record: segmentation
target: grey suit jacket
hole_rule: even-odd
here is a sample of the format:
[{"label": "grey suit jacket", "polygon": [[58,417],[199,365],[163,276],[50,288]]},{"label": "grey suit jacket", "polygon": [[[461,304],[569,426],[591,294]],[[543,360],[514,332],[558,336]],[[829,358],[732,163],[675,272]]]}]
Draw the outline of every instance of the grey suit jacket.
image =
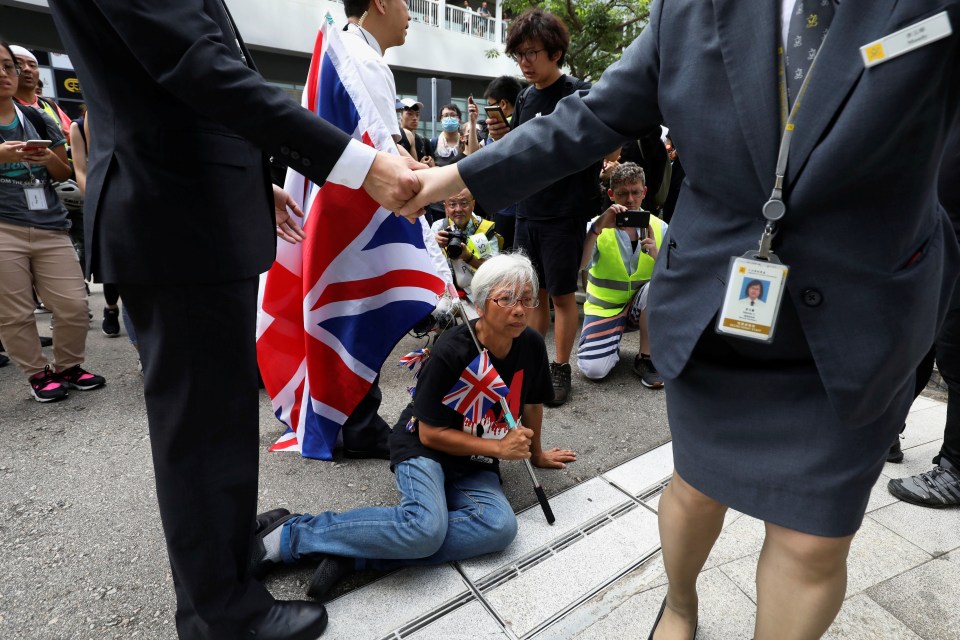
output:
[{"label": "grey suit jacket", "polygon": [[[841,419],[852,427],[870,422],[886,410],[890,396],[910,375],[932,342],[957,272],[957,243],[937,200],[935,188],[945,135],[960,97],[960,0],[843,0],[815,68],[798,116],[787,172],[785,199],[788,210],[773,248],[791,269],[787,286],[829,397]],[[777,50],[781,42],[779,3],[736,0],[662,0],[653,7],[649,26],[589,92],[564,99],[552,116],[534,120],[457,165],[464,180],[488,210],[494,210],[578,169],[654,123],[668,124],[687,173],[666,244],[657,262],[650,298],[650,326],[658,367],[667,379],[680,376],[701,333],[711,326],[722,300],[729,258],[756,247],[764,225],[761,210],[772,189],[781,130],[777,77]],[[944,10],[955,29],[952,36],[865,70],[858,47]]]},{"label": "grey suit jacket", "polygon": [[85,215],[88,267],[103,282],[142,283],[181,283],[220,282],[255,276],[269,268],[275,257],[276,240],[271,189],[264,153],[273,155],[321,185],[349,142],[348,135],[299,106],[280,89],[267,84],[252,66],[251,59],[221,0],[51,0],[50,5],[61,38],[77,70],[91,114],[91,143]]}]

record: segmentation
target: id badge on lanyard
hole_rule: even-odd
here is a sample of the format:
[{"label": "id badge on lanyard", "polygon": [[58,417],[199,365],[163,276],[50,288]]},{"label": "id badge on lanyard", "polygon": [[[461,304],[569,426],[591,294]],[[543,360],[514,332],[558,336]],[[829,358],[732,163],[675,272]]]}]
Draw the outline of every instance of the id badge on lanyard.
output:
[{"label": "id badge on lanyard", "polygon": [[31,211],[49,210],[44,184],[39,182],[33,182],[22,185],[25,195],[27,208]]},{"label": "id badge on lanyard", "polygon": [[772,242],[778,231],[778,223],[785,215],[787,210],[782,196],[790,145],[794,130],[794,122],[816,61],[815,57],[788,115],[786,108],[786,88],[782,62],[780,70],[781,115],[784,126],[777,162],[774,187],[770,197],[763,207],[762,212],[766,222],[757,250],[747,252],[741,256],[731,256],[724,298],[715,329],[719,333],[764,343],[773,342],[782,301],[784,296],[789,267],[783,264],[772,249]]}]

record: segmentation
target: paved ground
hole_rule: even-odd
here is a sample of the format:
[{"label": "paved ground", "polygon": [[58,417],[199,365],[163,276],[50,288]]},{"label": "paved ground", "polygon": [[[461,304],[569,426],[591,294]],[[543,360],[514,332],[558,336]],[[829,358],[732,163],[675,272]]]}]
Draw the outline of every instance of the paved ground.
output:
[{"label": "paved ground", "polygon": [[[573,400],[566,407],[546,410],[544,442],[577,449],[581,460],[562,471],[539,473],[559,519],[555,527],[546,527],[536,503],[521,465],[504,464],[505,487],[522,521],[519,539],[503,554],[456,565],[359,577],[346,586],[353,589],[330,603],[332,638],[608,638],[644,635],[663,591],[655,523],[656,497],[672,466],[662,394],[641,388],[626,356],[610,379],[599,385],[575,376]],[[67,401],[45,406],[33,401],[23,378],[11,364],[0,372],[0,637],[41,639],[127,638],[174,639],[172,587],[157,512],[140,379],[135,356],[125,338],[106,339],[96,321],[88,338],[88,368],[108,377],[108,386],[95,392],[73,392]],[[960,638],[960,623],[955,608],[960,582],[954,578],[960,541],[960,511],[929,511],[901,505],[878,489],[861,540],[865,570],[843,612],[854,632],[834,634],[840,638]],[[261,403],[261,508],[284,506],[293,511],[342,510],[365,505],[390,504],[397,499],[392,477],[383,461],[310,461],[293,454],[269,454],[266,449],[281,433],[264,396]],[[751,556],[757,552],[757,523],[731,513],[726,532],[704,576],[704,638],[748,638],[751,621]],[[887,471],[894,476],[926,469],[942,430],[943,406],[921,399],[908,432],[907,464]],[[405,402],[406,371],[387,363],[383,376],[384,416],[393,420]],[[267,586],[280,598],[301,598],[312,567],[271,576]],[[407,338],[394,353],[404,353],[420,344]],[[103,300],[95,289],[91,307],[98,316]],[[632,356],[637,337],[629,336],[625,353]],[[872,631],[872,635],[854,634],[861,621]],[[39,317],[39,325],[47,336],[48,315]],[[930,620],[945,620],[946,627],[933,627]]]}]

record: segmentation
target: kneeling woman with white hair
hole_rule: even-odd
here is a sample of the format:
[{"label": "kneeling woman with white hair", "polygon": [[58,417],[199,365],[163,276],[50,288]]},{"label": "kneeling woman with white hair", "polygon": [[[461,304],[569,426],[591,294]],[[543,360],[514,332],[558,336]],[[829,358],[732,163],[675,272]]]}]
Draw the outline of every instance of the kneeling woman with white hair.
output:
[{"label": "kneeling woman with white hair", "polygon": [[387,570],[402,566],[439,564],[502,550],[516,537],[517,525],[513,510],[501,488],[499,461],[528,459],[539,468],[562,468],[577,457],[571,450],[541,448],[542,403],[553,396],[546,349],[541,335],[527,327],[530,309],[537,305],[538,280],[529,259],[520,254],[505,254],[488,259],[475,273],[472,287],[479,318],[471,323],[490,363],[509,388],[506,400],[522,426],[509,430],[498,403],[479,416],[466,417],[443,401],[459,382],[468,365],[474,366],[480,354],[465,324],[446,331],[436,343],[420,375],[409,419],[397,423],[390,437],[391,461],[401,499],[399,506],[363,508],[344,513],[289,515],[280,510],[261,515],[250,571],[260,577],[280,562],[291,564],[304,559],[322,559],[307,594],[319,599],[347,572],[365,569]]}]

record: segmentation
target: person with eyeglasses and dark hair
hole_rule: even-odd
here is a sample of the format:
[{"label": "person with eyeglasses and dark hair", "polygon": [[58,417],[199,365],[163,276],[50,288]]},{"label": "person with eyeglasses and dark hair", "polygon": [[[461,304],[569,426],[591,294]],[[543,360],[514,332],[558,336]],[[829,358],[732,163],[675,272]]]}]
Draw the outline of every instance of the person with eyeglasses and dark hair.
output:
[{"label": "person with eyeglasses and dark hair", "polygon": [[368,507],[342,513],[329,512],[286,516],[280,527],[257,536],[251,573],[261,576],[281,563],[293,564],[305,559],[321,560],[307,593],[319,600],[345,575],[355,570],[391,570],[403,566],[440,564],[503,550],[518,532],[516,518],[500,482],[499,461],[528,459],[536,467],[558,469],[576,460],[575,452],[563,448],[544,449],[541,444],[542,403],[552,395],[546,348],[540,335],[526,326],[531,312],[538,304],[536,272],[523,254],[503,254],[487,260],[475,274],[472,285],[480,318],[471,322],[477,339],[509,391],[505,400],[521,426],[510,430],[498,403],[477,419],[468,419],[443,401],[479,353],[467,325],[459,325],[441,334],[419,376],[414,399],[394,428],[390,440],[392,468],[401,497],[399,506]]},{"label": "person with eyeglasses and dark hair", "polygon": [[[540,305],[533,315],[531,326],[545,336],[550,326],[550,308],[548,297],[553,301],[556,360],[550,364],[554,390],[553,406],[563,405],[570,396],[572,375],[570,362],[579,322],[579,313],[575,297],[578,288],[580,259],[585,238],[585,222],[601,212],[602,199],[598,180],[601,158],[597,158],[594,165],[557,181],[517,203],[514,245],[530,255],[544,288],[540,292]],[[590,84],[563,73],[562,67],[569,44],[569,35],[566,25],[554,15],[541,9],[529,9],[519,16],[509,28],[505,51],[517,62],[524,77],[531,85],[518,94],[510,126],[492,119],[487,120],[490,136],[495,140],[537,118],[551,113],[561,99],[579,90],[589,89]]]}]

